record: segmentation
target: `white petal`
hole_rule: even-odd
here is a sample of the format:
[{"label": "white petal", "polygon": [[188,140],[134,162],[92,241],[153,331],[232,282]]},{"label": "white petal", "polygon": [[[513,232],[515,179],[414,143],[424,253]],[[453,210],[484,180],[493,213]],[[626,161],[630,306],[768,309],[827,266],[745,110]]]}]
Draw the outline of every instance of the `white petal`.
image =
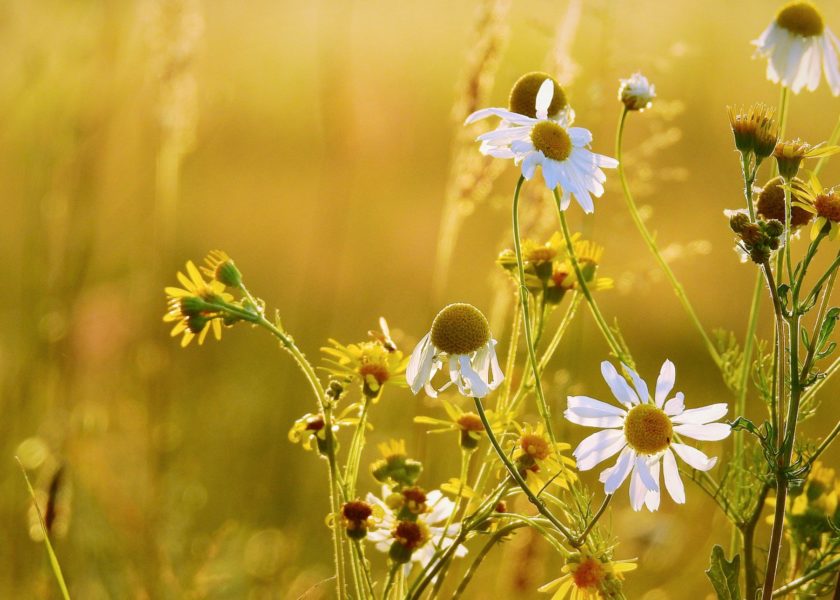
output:
[{"label": "white petal", "polygon": [[[645,497],[645,505],[649,511],[654,512],[659,508],[661,496],[659,489],[655,490],[649,490]],[[657,459],[650,464],[651,476],[659,488],[660,465]]]},{"label": "white petal", "polygon": [[547,119],[547,112],[553,98],[554,90],[554,82],[550,79],[546,79],[541,85],[536,96],[535,107],[536,118],[542,120]]},{"label": "white petal", "polygon": [[668,395],[673,388],[675,381],[675,366],[670,360],[666,360],[662,366],[657,380],[655,394],[655,403],[657,407],[661,408],[665,402]]},{"label": "white petal", "polygon": [[605,460],[613,456],[620,451],[626,446],[626,441],[622,430],[607,429],[594,433],[583,440],[578,446],[573,453],[577,462],[577,468],[581,471],[585,471],[590,469]]},{"label": "white petal", "polygon": [[429,333],[422,338],[413,351],[406,369],[406,379],[413,393],[417,394],[431,378],[432,365],[434,358],[434,347],[430,341],[431,334]]},{"label": "white petal", "polygon": [[617,400],[629,408],[636,404],[639,404],[639,399],[624,378],[620,376],[613,365],[607,361],[601,362],[601,369],[602,375]]},{"label": "white petal", "polygon": [[636,457],[634,472],[638,474],[642,482],[649,491],[658,491],[659,487],[657,483],[653,478],[648,465],[646,457],[640,455]]},{"label": "white petal", "polygon": [[681,479],[675,457],[670,449],[666,449],[663,458],[663,465],[665,486],[672,499],[678,504],[685,504],[685,492],[683,483]]},{"label": "white petal", "polygon": [[605,494],[612,494],[618,489],[625,480],[633,467],[636,454],[629,446],[623,449],[615,465],[612,467],[603,471],[599,479],[605,486]]},{"label": "white petal", "polygon": [[570,127],[567,131],[570,139],[574,146],[583,147],[588,146],[592,141],[593,137],[590,131],[581,127]]},{"label": "white petal", "polygon": [[465,122],[465,126],[482,119],[494,116],[498,117],[505,121],[516,124],[521,124],[523,125],[536,122],[533,118],[513,112],[503,108],[485,108],[477,111],[468,116]]},{"label": "white petal", "polygon": [[684,395],[682,392],[678,392],[675,397],[667,401],[664,406],[664,410],[667,415],[672,416],[681,414],[684,410]]},{"label": "white petal", "polygon": [[488,345],[488,349],[490,358],[490,368],[492,376],[492,379],[489,384],[491,391],[495,389],[503,382],[505,377],[498,360],[496,350],[497,340],[491,339]]},{"label": "white petal", "polygon": [[527,155],[522,162],[522,175],[529,181],[533,176],[537,165],[541,164],[544,159],[543,153],[539,151],[534,151]]},{"label": "white petal", "polygon": [[634,468],[630,480],[629,493],[631,504],[634,511],[639,511],[643,505],[648,491],[639,474],[638,468],[636,466],[640,457],[638,457],[634,465]]},{"label": "white petal", "polygon": [[716,463],[718,458],[714,457],[710,458],[701,451],[693,447],[678,443],[672,443],[671,447],[683,461],[693,468],[702,471],[709,471]]},{"label": "white petal", "polygon": [[624,369],[628,372],[640,399],[642,403],[647,403],[650,396],[647,385],[641,377],[632,369],[628,365],[623,365]]},{"label": "white petal", "polygon": [[674,426],[674,431],[684,436],[698,440],[707,441],[716,441],[724,439],[729,436],[731,432],[731,428],[728,424],[722,423],[711,423],[706,425],[692,424],[685,424]]},{"label": "white petal", "polygon": [[728,411],[728,403],[718,403],[695,409],[686,410],[680,415],[673,418],[674,423],[706,424],[724,417]]},{"label": "white petal", "polygon": [[482,398],[490,392],[489,386],[472,367],[468,356],[463,355],[459,357],[461,375],[461,379],[469,383],[468,388],[459,385],[459,389],[463,395],[478,398]]}]

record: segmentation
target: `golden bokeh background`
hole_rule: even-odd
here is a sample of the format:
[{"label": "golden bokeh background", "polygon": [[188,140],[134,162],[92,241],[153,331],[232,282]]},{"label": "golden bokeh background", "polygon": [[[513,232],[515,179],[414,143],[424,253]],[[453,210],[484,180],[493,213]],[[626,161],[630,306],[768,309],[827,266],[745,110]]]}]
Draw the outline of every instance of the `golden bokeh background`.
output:
[{"label": "golden bokeh background", "polygon": [[[631,115],[625,142],[628,170],[646,217],[709,330],[721,327],[742,338],[755,269],[738,262],[723,210],[742,206],[740,171],[725,113],[725,105],[778,100],[749,44],[773,18],[776,2],[551,0],[470,2],[143,0],[135,2],[7,0],[0,5],[0,178],[0,276],[7,296],[0,306],[0,532],[0,598],[57,598],[42,546],[31,540],[30,504],[14,455],[19,454],[42,492],[61,465],[55,544],[74,598],[267,598],[328,597],[330,558],[325,465],[286,440],[293,420],[314,408],[300,371],[265,333],[242,326],[226,332],[222,342],[180,350],[162,322],[164,290],[184,263],[218,246],[234,257],[251,289],[277,310],[302,349],[314,360],[328,338],[360,342],[385,314],[403,351],[409,352],[444,302],[470,301],[489,313],[505,354],[512,289],[493,263],[498,251],[510,245],[510,199],[516,171],[508,165],[486,193],[452,198],[452,163],[465,147],[458,116],[487,6],[503,15],[494,36],[498,61],[486,76],[481,105],[503,106],[509,87],[523,71],[551,68],[566,86],[580,123],[594,132],[594,150],[611,156],[619,106],[615,98],[618,79],[641,69],[656,85],[659,99],[652,111]],[[616,279],[616,289],[600,294],[603,311],[618,322],[644,376],[653,379],[666,356],[678,365],[678,385],[692,406],[732,399],[633,226],[613,177],[592,219],[571,208],[572,224],[607,248],[601,273]],[[637,557],[641,566],[627,580],[628,599],[696,600],[712,593],[703,572],[713,543],[729,544],[730,528],[699,489],[688,486],[688,503],[678,508],[667,498],[658,514],[634,513],[620,492],[608,519],[618,540],[617,558]],[[429,438],[411,417],[440,410],[405,390],[389,390],[375,409],[365,464],[376,456],[375,443],[399,436],[426,466],[421,483],[430,487],[457,475],[458,449],[453,438]],[[472,585],[471,598],[530,598],[540,584],[556,577],[561,565],[542,542],[523,534],[498,549]],[[608,351],[583,310],[545,381],[562,436],[575,444],[585,433],[559,422],[567,390],[606,397],[597,367]],[[840,107],[824,86],[792,98],[789,133],[815,143],[829,137]],[[803,429],[814,438],[825,434],[840,414],[835,385],[825,387],[822,414]],[[527,230],[542,235],[555,227],[549,205],[535,193],[528,195]],[[840,6],[821,1],[828,24],[840,31]],[[825,169],[824,182],[838,184],[840,160]],[[763,419],[757,398],[751,397],[747,416]],[[440,265],[439,236],[452,247]],[[373,492],[375,481],[363,474],[363,487]],[[769,334],[767,306],[761,332]],[[732,447],[718,444],[725,461]],[[837,448],[824,461],[837,464]]]}]

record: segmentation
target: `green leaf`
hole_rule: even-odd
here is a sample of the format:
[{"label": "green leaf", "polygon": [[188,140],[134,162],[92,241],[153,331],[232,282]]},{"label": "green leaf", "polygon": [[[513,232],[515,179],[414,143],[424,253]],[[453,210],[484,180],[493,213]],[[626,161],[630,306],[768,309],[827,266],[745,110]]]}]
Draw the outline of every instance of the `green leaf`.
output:
[{"label": "green leaf", "polygon": [[834,329],[836,325],[837,321],[840,316],[840,308],[832,307],[827,313],[821,325],[820,331],[817,340],[817,344],[816,346],[817,350],[823,350],[825,345]]},{"label": "green leaf", "polygon": [[713,586],[717,595],[718,600],[741,600],[739,581],[739,571],[740,556],[736,554],[731,562],[727,561],[723,550],[720,545],[715,545],[712,551],[710,559],[710,568],[705,571]]}]

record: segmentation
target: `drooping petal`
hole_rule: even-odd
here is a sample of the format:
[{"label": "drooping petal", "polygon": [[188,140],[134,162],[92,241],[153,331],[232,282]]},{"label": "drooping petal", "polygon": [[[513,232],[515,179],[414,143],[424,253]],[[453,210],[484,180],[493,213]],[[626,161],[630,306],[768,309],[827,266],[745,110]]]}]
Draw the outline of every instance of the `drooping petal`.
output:
[{"label": "drooping petal", "polygon": [[548,77],[541,85],[536,96],[535,105],[535,112],[537,119],[544,120],[548,117],[547,112],[553,98],[554,92],[554,81]]},{"label": "drooping petal", "polygon": [[418,393],[429,379],[428,375],[431,370],[431,364],[434,358],[434,349],[430,342],[431,333],[427,333],[415,347],[411,355],[406,370],[406,380],[414,394]]},{"label": "drooping petal", "polygon": [[461,380],[467,382],[468,386],[459,385],[459,389],[463,395],[478,398],[482,398],[487,395],[491,391],[489,386],[471,366],[469,357],[464,354],[459,357]]}]

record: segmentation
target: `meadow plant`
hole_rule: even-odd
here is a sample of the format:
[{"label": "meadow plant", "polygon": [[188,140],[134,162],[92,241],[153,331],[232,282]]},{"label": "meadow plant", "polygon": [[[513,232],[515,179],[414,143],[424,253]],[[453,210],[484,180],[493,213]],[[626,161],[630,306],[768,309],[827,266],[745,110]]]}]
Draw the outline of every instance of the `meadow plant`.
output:
[{"label": "meadow plant", "polygon": [[[757,56],[767,58],[767,78],[780,86],[779,108],[762,105],[728,109],[734,149],[742,172],[743,198],[732,198],[728,224],[734,236],[734,254],[755,270],[756,283],[744,339],[708,333],[636,206],[622,161],[624,129],[657,101],[654,86],[640,72],[620,81],[617,94],[618,121],[613,156],[597,153],[604,145],[579,125],[568,93],[549,72],[526,73],[513,84],[506,107],[474,108],[464,124],[479,143],[473,151],[491,159],[510,160],[521,170],[512,194],[510,247],[494,260],[508,276],[516,309],[509,341],[497,339],[481,309],[465,302],[443,305],[413,349],[397,347],[383,318],[379,330],[352,344],[329,339],[320,368],[302,353],[276,313],[245,286],[246,277],[226,253],[214,250],[200,269],[189,261],[177,287],[166,288],[170,306],[164,318],[183,345],[222,337],[223,329],[247,324],[273,335],[307,378],[314,402],[290,428],[289,439],[324,460],[330,500],[324,507],[333,545],[336,597],[373,599],[461,597],[476,580],[483,560],[499,545],[526,527],[544,539],[557,555],[556,575],[539,589],[556,600],[621,599],[626,574],[645,567],[626,555],[604,516],[619,502],[654,513],[663,502],[686,503],[697,493],[707,494],[731,525],[732,539],[712,549],[707,575],[718,599],[810,598],[832,593],[840,570],[840,477],[819,459],[840,432],[840,423],[826,428],[819,442],[803,439],[798,425],[819,413],[820,389],[840,368],[833,336],[840,309],[830,305],[840,254],[833,246],[840,231],[840,194],[818,179],[826,159],[838,151],[839,127],[822,143],[787,139],[791,94],[818,89],[822,72],[833,95],[840,93],[839,42],[812,3],[794,2],[783,7],[755,43]],[[616,177],[632,220],[732,396],[710,404],[696,385],[677,392],[677,366],[665,357],[674,349],[663,347],[660,373],[640,374],[618,322],[607,318],[597,299],[613,283],[602,274],[603,248],[570,229],[567,212],[600,213],[609,172]],[[568,397],[562,417],[576,426],[598,429],[574,448],[557,435],[560,415],[553,414],[542,381],[582,303],[587,306],[611,354],[600,363],[605,385]],[[408,393],[430,397],[437,413],[413,418],[461,456],[459,472],[446,481],[430,481],[403,439],[380,444],[378,459],[366,466],[360,463],[382,396]],[[544,185],[555,200],[556,226],[548,241],[521,238],[520,197],[524,187]],[[773,339],[763,341],[757,332],[762,297],[772,304]],[[501,35],[494,25],[487,39],[483,62],[493,62]],[[609,461],[592,489],[578,475]],[[748,398],[761,407],[762,418],[746,419]],[[836,255],[822,270],[813,265],[819,251]],[[757,539],[757,527],[765,518],[772,527],[769,539]],[[476,133],[475,123],[498,118],[495,129]],[[538,419],[528,419],[526,406],[533,399]],[[548,317],[559,308],[564,313],[557,326]],[[487,17],[508,9],[501,3]]]}]

